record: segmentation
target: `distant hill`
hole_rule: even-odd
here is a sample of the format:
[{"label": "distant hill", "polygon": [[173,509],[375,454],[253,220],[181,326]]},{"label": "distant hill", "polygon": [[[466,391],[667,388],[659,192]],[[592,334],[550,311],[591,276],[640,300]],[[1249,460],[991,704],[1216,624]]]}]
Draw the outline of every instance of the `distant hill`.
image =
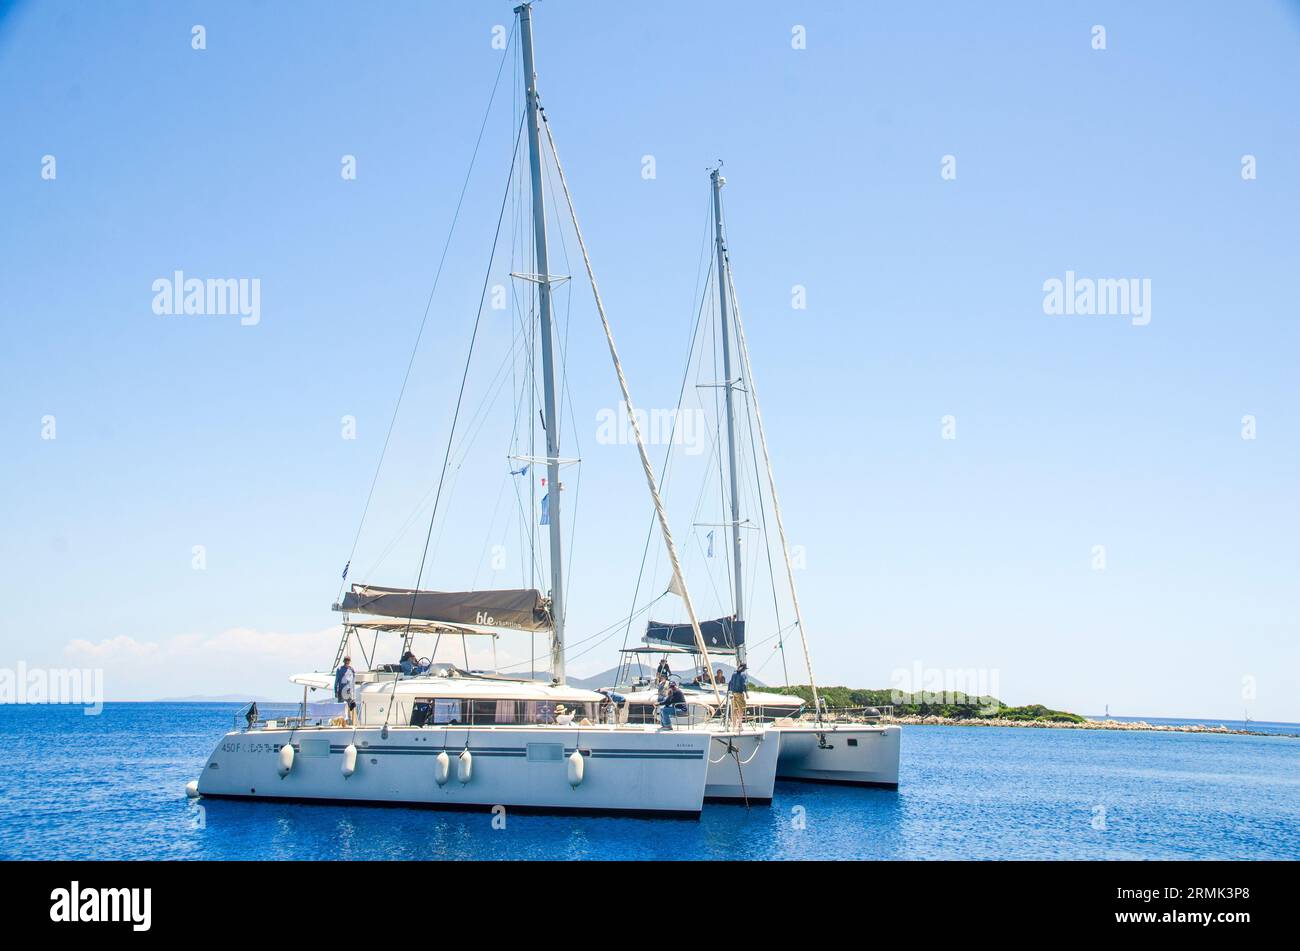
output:
[{"label": "distant hill", "polygon": [[[976,698],[959,693],[938,697],[921,692],[907,694],[897,697],[893,691],[852,688],[841,686],[819,687],[818,693],[824,704],[834,708],[853,708],[867,706],[893,706],[897,715],[926,716],[932,715],[957,719],[965,719],[977,717],[1010,720],[1038,720],[1079,723],[1087,719],[1075,713],[1050,709],[1038,704],[1012,708],[996,698]],[[812,703],[812,689],[806,685],[798,685],[785,688],[771,688],[778,692],[800,696],[808,705]]]}]

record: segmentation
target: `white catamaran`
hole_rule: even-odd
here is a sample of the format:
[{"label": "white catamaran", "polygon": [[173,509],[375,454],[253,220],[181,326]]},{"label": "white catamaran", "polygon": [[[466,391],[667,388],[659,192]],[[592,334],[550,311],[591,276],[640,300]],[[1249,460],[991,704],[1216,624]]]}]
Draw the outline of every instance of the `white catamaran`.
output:
[{"label": "white catamaran", "polygon": [[[744,393],[756,429],[779,546],[783,552],[789,591],[813,697],[813,711],[805,712],[800,697],[750,689],[745,696],[748,721],[767,725],[780,736],[777,778],[897,788],[901,727],[879,723],[879,714],[873,710],[830,716],[823,708],[815,680],[766,437],[727,250],[721,196],[724,180],[718,167],[710,172],[712,224],[718,308],[716,340],[720,346],[722,381],[711,386],[722,388],[726,454],[726,521],[710,527],[730,529],[731,614],[714,620],[678,624],[649,622],[642,647],[624,650],[616,688],[628,703],[626,716],[634,722],[643,720],[658,694],[648,678],[632,678],[633,662],[648,654],[666,659],[678,655],[691,659],[698,676],[681,684],[687,699],[688,721],[707,720],[722,712],[715,693],[723,686],[714,673],[698,634],[701,630],[715,654],[734,656],[737,667],[746,664],[746,610],[741,533],[743,526],[738,465],[735,393]],[[740,373],[733,372],[733,329]],[[759,451],[755,448],[754,468],[759,468]]]},{"label": "white catamaran", "polygon": [[[779,746],[770,728],[752,725],[732,732],[717,723],[664,730],[655,725],[620,722],[604,694],[566,685],[564,579],[560,509],[560,428],[552,326],[552,287],[561,280],[549,271],[543,179],[543,137],[569,212],[679,593],[685,602],[697,650],[708,657],[637,420],[549,125],[538,101],[529,4],[515,9],[521,51],[531,198],[533,274],[515,274],[535,289],[545,438],[546,500],[550,578],[549,596],[535,589],[445,592],[414,588],[394,588],[354,583],[335,607],[343,613],[343,637],[331,671],[291,677],[304,691],[297,716],[262,720],[253,705],[244,723],[219,739],[199,778],[187,787],[188,795],[263,800],[362,802],[450,808],[505,807],[524,810],[699,816],[705,797],[771,799]],[[310,690],[333,691],[335,674],[352,638],[363,630],[401,634],[404,662],[417,635],[464,637],[500,630],[550,634],[552,682],[503,677],[446,664],[376,665],[355,675],[356,718],[314,714],[307,700]]]}]

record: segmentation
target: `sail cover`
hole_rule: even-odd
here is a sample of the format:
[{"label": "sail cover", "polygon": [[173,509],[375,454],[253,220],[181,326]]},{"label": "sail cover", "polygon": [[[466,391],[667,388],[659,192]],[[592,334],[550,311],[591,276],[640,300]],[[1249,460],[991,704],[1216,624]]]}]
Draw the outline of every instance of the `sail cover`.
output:
[{"label": "sail cover", "polygon": [[[705,643],[710,649],[723,650],[734,650],[744,642],[744,621],[737,621],[733,616],[700,622],[700,630]],[[650,621],[647,626],[645,640],[691,648],[697,647],[692,626],[688,623],[665,623]]]},{"label": "sail cover", "polygon": [[354,584],[335,608],[340,611],[416,620],[507,628],[530,631],[546,631],[553,627],[548,608],[540,592],[535,589],[520,589],[450,592],[393,588]]}]

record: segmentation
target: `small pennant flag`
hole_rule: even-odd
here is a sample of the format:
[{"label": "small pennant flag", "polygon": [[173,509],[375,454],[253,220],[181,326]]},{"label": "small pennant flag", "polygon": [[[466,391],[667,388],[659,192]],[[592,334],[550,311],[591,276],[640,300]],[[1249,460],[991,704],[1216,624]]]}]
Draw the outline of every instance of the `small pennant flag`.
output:
[{"label": "small pennant flag", "polygon": [[712,529],[707,535],[708,542],[707,553],[707,557],[712,558],[714,557],[714,532]]},{"label": "small pennant flag", "polygon": [[350,560],[345,566],[342,573],[342,579],[345,580],[347,579],[349,568],[350,570]]},{"label": "small pennant flag", "polygon": [[510,475],[522,476],[527,474],[529,467],[526,463],[523,467],[517,470],[510,470]]},{"label": "small pennant flag", "polygon": [[541,510],[540,525],[550,525],[549,514],[549,493],[545,494],[541,501]]}]

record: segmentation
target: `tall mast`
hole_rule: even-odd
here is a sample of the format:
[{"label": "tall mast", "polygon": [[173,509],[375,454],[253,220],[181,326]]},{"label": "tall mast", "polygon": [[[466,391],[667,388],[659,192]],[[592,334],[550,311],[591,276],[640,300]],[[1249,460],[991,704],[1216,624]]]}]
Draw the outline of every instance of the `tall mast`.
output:
[{"label": "tall mast", "polygon": [[[685,604],[696,645],[706,669],[712,669],[711,659],[703,637],[697,615],[683,575],[680,562],[659,491],[658,484],[637,420],[637,416],[598,287],[591,262],[578,221],[573,201],[548,123],[546,131],[558,178],[567,204],[575,235],[581,253],[616,375],[652,501],[660,527],[672,570],[674,587]],[[722,704],[722,697],[717,684],[711,681],[715,703]]]},{"label": "tall mast", "polygon": [[533,216],[536,272],[533,278],[538,284],[543,380],[544,419],[546,434],[547,490],[544,498],[549,524],[552,622],[551,665],[553,677],[561,684],[565,683],[563,574],[560,505],[559,415],[557,405],[552,338],[551,281],[548,263],[547,238],[540,147],[540,108],[538,100],[531,28],[530,4],[524,3],[514,9],[519,19],[527,108],[527,125]]},{"label": "tall mast", "polygon": [[[738,625],[744,621],[743,578],[741,559],[741,531],[734,423],[733,392],[729,339],[728,290],[729,286],[720,193],[725,180],[717,168],[711,172],[713,211],[716,245],[718,289],[723,365],[723,385],[725,396],[727,444],[729,469],[730,511],[734,575],[734,617]],[[745,661],[745,649],[743,643],[737,645],[737,667]]]}]

